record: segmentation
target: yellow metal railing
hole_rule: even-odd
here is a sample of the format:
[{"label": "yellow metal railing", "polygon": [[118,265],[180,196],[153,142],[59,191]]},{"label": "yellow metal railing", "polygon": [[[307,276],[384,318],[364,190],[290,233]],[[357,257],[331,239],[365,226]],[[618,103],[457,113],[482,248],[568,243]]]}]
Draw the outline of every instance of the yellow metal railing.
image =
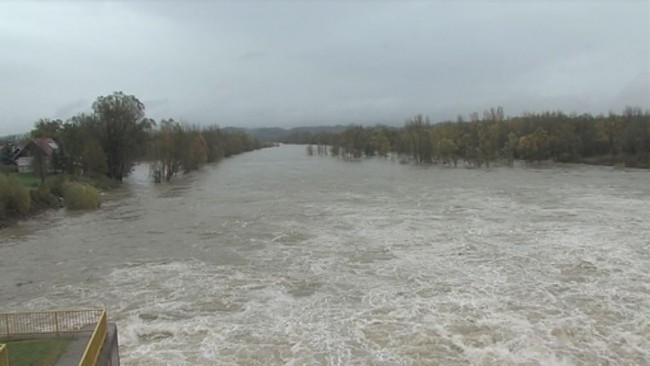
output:
[{"label": "yellow metal railing", "polygon": [[0,366],[8,366],[9,364],[8,357],[8,353],[5,345],[4,344],[0,344]]},{"label": "yellow metal railing", "polygon": [[107,331],[107,318],[106,311],[102,311],[100,318],[91,337],[89,341],[82,357],[79,363],[79,366],[94,366],[96,363],[106,337]]},{"label": "yellow metal railing", "polygon": [[[95,365],[105,339],[108,325],[107,320],[107,314],[105,310],[66,310],[62,311],[27,312],[23,313],[0,313],[0,337],[8,337],[51,334],[73,333],[94,330],[79,363],[80,366]],[[0,366],[9,366],[6,345],[0,344]]]},{"label": "yellow metal railing", "polygon": [[21,313],[0,313],[0,337],[6,337],[41,334],[53,334],[70,333],[93,329],[102,315],[106,311],[102,310],[66,310],[62,311],[27,312]]}]

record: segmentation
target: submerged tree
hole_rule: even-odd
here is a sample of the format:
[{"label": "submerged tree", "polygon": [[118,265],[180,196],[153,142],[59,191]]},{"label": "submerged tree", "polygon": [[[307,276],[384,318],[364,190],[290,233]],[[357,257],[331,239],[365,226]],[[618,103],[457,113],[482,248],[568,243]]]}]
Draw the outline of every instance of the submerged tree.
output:
[{"label": "submerged tree", "polygon": [[131,172],[132,167],[143,151],[143,146],[146,141],[146,133],[151,127],[151,121],[144,118],[145,106],[134,96],[125,94],[121,92],[116,92],[111,95],[99,97],[93,104],[93,110],[97,120],[100,133],[100,141],[107,158],[107,176],[120,181]]},{"label": "submerged tree", "polygon": [[183,125],[171,119],[167,120],[162,119],[157,129],[150,131],[148,143],[148,153],[151,174],[156,182],[168,181],[179,173],[188,173],[201,168],[205,163],[217,161],[223,157],[255,149],[260,147],[259,141],[253,139],[245,132],[224,133],[215,125],[204,128],[196,126]]},{"label": "submerged tree", "polygon": [[402,129],[391,129],[383,126],[365,127],[352,125],[340,133],[329,136],[328,140],[332,146],[330,150],[333,156],[357,157],[379,155],[384,156],[387,148],[400,155],[402,161],[413,161],[417,163],[438,163],[456,166],[460,159],[467,165],[476,167],[489,166],[493,163],[501,163],[511,166],[516,158],[530,162],[550,159],[561,162],[582,162],[602,164],[623,163],[627,166],[650,167],[650,111],[643,111],[639,108],[626,107],[622,114],[596,115],[567,115],[558,111],[538,113],[529,113],[516,117],[506,117],[501,107],[487,109],[481,119],[479,113],[471,113],[467,120],[460,115],[455,123],[450,121],[432,124],[426,116],[418,115],[406,121]]}]

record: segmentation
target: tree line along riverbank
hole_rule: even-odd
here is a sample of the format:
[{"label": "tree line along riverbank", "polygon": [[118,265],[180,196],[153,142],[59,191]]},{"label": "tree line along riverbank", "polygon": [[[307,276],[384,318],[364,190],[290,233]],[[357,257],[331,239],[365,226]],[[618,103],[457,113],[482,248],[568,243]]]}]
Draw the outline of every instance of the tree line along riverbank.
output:
[{"label": "tree line along riverbank", "polygon": [[559,112],[533,113],[515,117],[505,117],[502,107],[487,109],[481,117],[478,113],[469,114],[469,119],[459,116],[456,122],[448,121],[434,124],[426,117],[418,115],[406,121],[402,128],[380,125],[369,127],[350,125],[341,132],[333,133],[327,132],[289,136],[284,142],[317,145],[307,147],[307,154],[331,155],[342,158],[356,159],[366,156],[387,156],[395,153],[404,161],[455,166],[461,163],[475,167],[488,166],[494,163],[512,165],[515,160],[530,162],[549,160],[557,162],[583,163],[605,165],[618,165],[641,168],[650,168],[650,112],[634,107],[626,107],[621,114],[611,113],[605,115],[575,114],[569,115]]},{"label": "tree line along riverbank", "polygon": [[36,122],[33,130],[20,141],[6,141],[0,152],[0,227],[32,215],[46,208],[65,206],[71,209],[94,209],[101,205],[99,190],[107,190],[118,186],[124,177],[128,176],[138,161],[150,161],[151,175],[156,182],[167,181],[179,174],[199,169],[203,164],[215,162],[227,157],[267,146],[241,130],[225,131],[214,125],[203,127],[188,125],[169,119],[158,122],[145,116],[145,105],[134,96],[116,92],[110,95],[98,97],[92,105],[92,113],[82,113],[65,120],[40,119]]}]

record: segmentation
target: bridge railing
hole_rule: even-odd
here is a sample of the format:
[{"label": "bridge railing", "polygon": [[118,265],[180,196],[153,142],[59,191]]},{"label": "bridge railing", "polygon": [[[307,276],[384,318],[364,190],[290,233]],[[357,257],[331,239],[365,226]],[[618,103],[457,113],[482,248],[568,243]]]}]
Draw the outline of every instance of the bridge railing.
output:
[{"label": "bridge railing", "polygon": [[107,320],[107,315],[105,311],[102,312],[99,319],[79,363],[79,366],[94,366],[96,362],[105,340],[107,332],[108,325]]},{"label": "bridge railing", "polygon": [[9,337],[30,335],[72,333],[87,330],[92,330],[99,320],[105,310],[93,310],[71,310],[15,313],[0,313],[0,337]]},{"label": "bridge railing", "polygon": [[[79,363],[80,366],[95,365],[105,339],[108,327],[106,310],[92,310],[70,310],[12,313],[0,313],[0,338],[7,338],[50,334],[56,335],[86,331],[93,331]],[[8,366],[8,353],[5,345],[0,344],[0,366]]]}]

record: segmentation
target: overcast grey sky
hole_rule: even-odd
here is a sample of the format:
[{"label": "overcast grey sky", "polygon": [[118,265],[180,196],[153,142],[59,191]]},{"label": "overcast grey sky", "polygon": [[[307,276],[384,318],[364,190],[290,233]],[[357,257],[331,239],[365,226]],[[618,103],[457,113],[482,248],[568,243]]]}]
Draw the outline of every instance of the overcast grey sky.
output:
[{"label": "overcast grey sky", "polygon": [[445,1],[405,2],[391,1],[327,2],[305,1],[269,2],[181,1],[103,2],[32,2],[0,0],[0,135],[28,132],[38,118],[68,118],[80,112],[89,111],[96,97],[118,91],[136,95],[146,106],[148,116],[202,124],[216,123],[222,126],[276,126],[287,127],[322,124],[373,123],[401,123],[410,116],[421,112],[436,121],[500,105],[512,116],[526,111],[557,110],[595,113],[622,110],[626,104],[650,108],[650,2],[629,0],[607,1]]}]

